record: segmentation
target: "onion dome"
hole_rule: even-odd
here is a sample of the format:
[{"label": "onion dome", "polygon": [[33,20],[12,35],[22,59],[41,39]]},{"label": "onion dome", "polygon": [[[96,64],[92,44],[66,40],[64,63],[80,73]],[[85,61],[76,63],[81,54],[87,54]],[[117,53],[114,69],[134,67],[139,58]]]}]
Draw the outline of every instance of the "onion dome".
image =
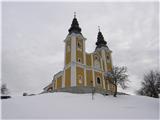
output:
[{"label": "onion dome", "polygon": [[69,34],[74,33],[80,33],[81,35],[81,27],[80,29],[79,24],[77,20],[75,12],[74,13],[74,18],[71,25],[70,29],[68,30]]}]

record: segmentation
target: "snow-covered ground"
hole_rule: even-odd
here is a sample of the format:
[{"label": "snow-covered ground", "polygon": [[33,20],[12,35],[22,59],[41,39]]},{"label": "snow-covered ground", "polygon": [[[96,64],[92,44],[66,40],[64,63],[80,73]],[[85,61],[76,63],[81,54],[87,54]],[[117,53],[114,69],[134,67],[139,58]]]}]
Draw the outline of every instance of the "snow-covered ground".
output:
[{"label": "snow-covered ground", "polygon": [[4,100],[2,100],[2,118],[10,118],[15,119],[19,118],[21,119],[25,118],[27,119],[31,118],[33,119],[38,118],[36,119],[57,118],[68,118],[66,119],[75,118],[80,118],[78,119],[86,118],[86,119],[90,118],[94,118],[115,119],[115,118],[122,119],[126,118],[127,119],[158,119],[159,99],[141,96],[125,95],[120,95],[115,98],[116,97],[110,96],[103,96],[99,94],[95,94],[94,99],[93,101],[91,95],[92,94],[81,94],[61,93],[46,93],[48,94],[44,94],[33,96],[17,96],[10,99]]}]

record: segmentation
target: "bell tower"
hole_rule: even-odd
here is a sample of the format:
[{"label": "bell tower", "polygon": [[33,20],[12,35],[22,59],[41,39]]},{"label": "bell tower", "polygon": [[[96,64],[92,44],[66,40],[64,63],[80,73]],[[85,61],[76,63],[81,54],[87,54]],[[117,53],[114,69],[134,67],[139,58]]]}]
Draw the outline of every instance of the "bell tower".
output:
[{"label": "bell tower", "polygon": [[100,52],[101,56],[102,56],[103,64],[103,68],[105,72],[111,71],[112,69],[112,58],[111,54],[112,52],[107,45],[107,43],[104,39],[102,32],[100,31],[100,27],[98,28],[99,30],[97,37],[96,48],[95,50],[99,52]]},{"label": "bell tower", "polygon": [[76,13],[74,13],[74,18],[73,18],[71,26],[68,31],[69,32],[65,40],[64,39],[65,45],[65,55],[64,72],[62,86],[65,87],[73,87],[78,85],[79,84],[84,84],[85,82],[85,72],[83,67],[82,67],[85,62],[86,62],[85,57],[85,40],[86,40],[83,36],[81,32],[81,27],[80,29],[79,24],[76,17]]}]

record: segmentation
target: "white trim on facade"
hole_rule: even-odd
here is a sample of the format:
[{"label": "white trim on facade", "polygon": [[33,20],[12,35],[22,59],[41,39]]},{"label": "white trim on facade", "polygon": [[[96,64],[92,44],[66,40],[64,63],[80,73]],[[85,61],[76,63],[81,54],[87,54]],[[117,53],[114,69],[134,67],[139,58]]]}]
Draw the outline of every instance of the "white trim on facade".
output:
[{"label": "white trim on facade", "polygon": [[76,86],[76,63],[75,65],[76,61],[76,34],[71,34],[71,86]]},{"label": "white trim on facade", "polygon": [[107,72],[108,71],[107,68],[106,59],[105,50],[103,48],[101,52],[102,52],[102,58],[104,62],[104,64],[105,70],[103,71]]},{"label": "white trim on facade", "polygon": [[62,78],[62,88],[66,87],[65,86],[65,70],[64,70]]},{"label": "white trim on facade", "polygon": [[63,75],[63,71],[61,71],[59,72],[54,75],[54,79],[56,79]]},{"label": "white trim on facade", "polygon": [[104,72],[102,74],[103,79],[102,77],[103,81],[103,89],[106,89],[105,83]]},{"label": "white trim on facade", "polygon": [[108,80],[107,82],[108,86],[108,90],[110,90],[110,85],[108,84],[110,84]]},{"label": "white trim on facade", "polygon": [[71,65],[71,63],[67,64],[64,68],[64,70],[68,69]]},{"label": "white trim on facade", "polygon": [[112,55],[111,56],[112,51],[110,51],[110,59],[112,67],[113,69],[113,66]]},{"label": "white trim on facade", "polygon": [[[84,65],[86,65],[86,59],[85,46],[85,40],[83,40],[83,55],[84,61]],[[86,67],[84,67],[84,86],[87,86],[86,73]]]},{"label": "white trim on facade", "polygon": [[[92,75],[93,81],[93,87],[95,87],[95,78],[94,69],[92,69],[92,73],[93,77]],[[94,66],[93,61],[93,54],[91,54],[91,58],[92,68]]]},{"label": "white trim on facade", "polygon": [[66,41],[64,41],[65,43],[65,48],[64,52],[65,50],[64,55],[64,69],[63,72],[64,70],[63,74],[62,83],[62,88],[66,87],[65,86],[65,73],[66,61]]},{"label": "white trim on facade", "polygon": [[76,36],[74,34],[71,38],[71,63],[72,61],[76,62]]},{"label": "white trim on facade", "polygon": [[72,63],[71,68],[71,86],[76,86],[76,64]]}]

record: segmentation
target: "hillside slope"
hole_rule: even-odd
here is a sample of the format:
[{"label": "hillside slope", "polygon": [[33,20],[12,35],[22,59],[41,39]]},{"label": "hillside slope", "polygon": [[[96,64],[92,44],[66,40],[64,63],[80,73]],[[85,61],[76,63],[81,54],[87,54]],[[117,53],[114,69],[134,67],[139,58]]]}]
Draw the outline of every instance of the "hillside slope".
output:
[{"label": "hillside slope", "polygon": [[60,93],[49,93],[47,94],[43,94],[34,96],[30,96],[22,97],[24,96],[15,97],[11,99],[3,100],[2,103],[2,118],[10,118],[14,119],[19,118],[27,118],[25,119],[34,118],[38,118],[36,119],[45,118],[97,118],[95,119],[102,118],[117,118],[121,119],[125,118],[130,119],[137,119],[135,118],[142,119],[158,119],[158,114],[159,100],[154,98],[144,97],[140,96],[122,95],[117,96],[116,98],[112,96],[103,96],[99,94],[95,94],[94,99],[93,101],[91,95],[92,94],[82,94]]}]

